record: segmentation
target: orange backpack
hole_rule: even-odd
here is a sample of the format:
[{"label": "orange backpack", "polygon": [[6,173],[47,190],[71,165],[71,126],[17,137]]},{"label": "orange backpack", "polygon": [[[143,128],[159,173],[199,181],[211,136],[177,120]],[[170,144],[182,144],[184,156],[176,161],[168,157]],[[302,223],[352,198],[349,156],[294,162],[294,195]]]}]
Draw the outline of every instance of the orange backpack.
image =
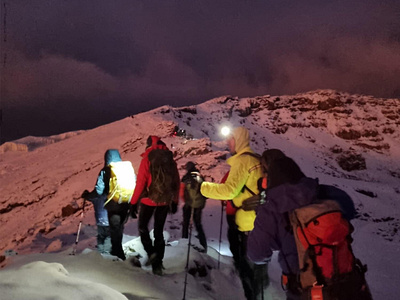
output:
[{"label": "orange backpack", "polygon": [[323,200],[320,202],[305,206],[297,209],[290,213],[289,217],[293,230],[298,252],[300,272],[300,282],[303,290],[315,286],[324,286],[328,285],[344,274],[352,272],[355,262],[354,255],[351,246],[351,234],[353,230],[352,226],[342,215],[339,204],[335,201],[331,200]]}]

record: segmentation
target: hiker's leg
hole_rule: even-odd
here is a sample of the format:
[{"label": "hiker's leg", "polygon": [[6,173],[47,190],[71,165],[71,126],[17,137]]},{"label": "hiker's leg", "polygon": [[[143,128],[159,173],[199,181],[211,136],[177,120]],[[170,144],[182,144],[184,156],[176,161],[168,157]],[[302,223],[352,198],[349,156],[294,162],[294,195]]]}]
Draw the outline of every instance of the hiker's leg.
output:
[{"label": "hiker's leg", "polygon": [[116,256],[124,260],[126,259],[122,246],[123,231],[124,225],[123,221],[126,216],[128,204],[124,205],[123,204],[119,204],[111,200],[106,206],[109,222],[109,229],[111,240],[111,254]]},{"label": "hiker's leg", "polygon": [[188,238],[189,225],[190,221],[191,212],[191,208],[190,206],[185,204],[183,207],[183,215],[182,232],[182,238]]},{"label": "hiker's leg", "polygon": [[202,245],[205,251],[207,251],[207,242],[206,238],[202,225],[201,221],[202,217],[202,208],[195,208],[194,210],[194,214],[193,218],[197,233],[198,233],[198,236],[200,244]]},{"label": "hiker's leg", "polygon": [[109,226],[107,226],[97,225],[97,232],[98,230],[97,239],[97,248],[98,252],[102,253],[109,252],[109,249],[106,249],[106,240],[109,236]]},{"label": "hiker's leg", "polygon": [[146,205],[142,203],[141,202],[140,206],[138,222],[138,229],[141,240],[142,243],[144,248],[148,255],[149,257],[153,252],[154,254],[154,248],[149,234],[148,225],[151,218],[155,209],[155,207]]},{"label": "hiker's leg", "polygon": [[229,243],[229,247],[231,252],[233,256],[234,263],[236,268],[239,269],[240,260],[239,247],[239,232],[237,228],[237,226],[235,222],[235,215],[226,215],[227,222],[228,226],[228,230],[227,234]]},{"label": "hiker's leg", "polygon": [[244,232],[240,232],[239,237],[239,252],[240,256],[239,273],[242,283],[245,294],[247,300],[252,300],[256,299],[255,296],[253,279],[254,277],[254,271],[248,258],[247,257],[247,234]]},{"label": "hiker's leg", "polygon": [[116,256],[124,260],[126,259],[125,255],[122,248],[122,234],[123,236],[121,225],[121,216],[118,214],[109,213],[108,215],[109,219],[110,231],[111,240],[112,248],[111,254]]},{"label": "hiker's leg", "polygon": [[264,264],[258,265],[251,262],[250,263],[252,266],[254,276],[253,277],[253,288],[255,296],[257,300],[260,300],[264,298],[264,291],[268,286],[269,284],[268,269],[267,270],[268,265]]},{"label": "hiker's leg", "polygon": [[162,260],[164,256],[165,247],[165,243],[163,233],[164,226],[169,209],[170,208],[166,205],[167,206],[158,206],[155,211],[154,216],[154,249],[157,255],[157,259],[159,263],[162,263]]}]

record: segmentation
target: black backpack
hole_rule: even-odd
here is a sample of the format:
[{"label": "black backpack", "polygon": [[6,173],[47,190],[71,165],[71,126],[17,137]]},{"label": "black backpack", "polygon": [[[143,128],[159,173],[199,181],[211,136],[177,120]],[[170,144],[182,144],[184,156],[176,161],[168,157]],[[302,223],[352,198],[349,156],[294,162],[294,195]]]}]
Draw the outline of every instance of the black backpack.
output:
[{"label": "black backpack", "polygon": [[202,178],[199,172],[190,172],[189,176],[187,176],[187,178],[184,183],[185,183],[184,195],[185,203],[191,207],[194,208],[204,208],[205,204],[207,198],[202,195],[200,191],[200,187],[201,183],[197,179],[198,177]]},{"label": "black backpack", "polygon": [[173,154],[170,150],[164,149],[154,149],[149,153],[148,157],[150,164],[150,172],[152,181],[148,189],[148,197],[153,201],[157,203],[165,203],[170,204],[177,196],[179,192],[179,174],[176,163],[173,158]]}]

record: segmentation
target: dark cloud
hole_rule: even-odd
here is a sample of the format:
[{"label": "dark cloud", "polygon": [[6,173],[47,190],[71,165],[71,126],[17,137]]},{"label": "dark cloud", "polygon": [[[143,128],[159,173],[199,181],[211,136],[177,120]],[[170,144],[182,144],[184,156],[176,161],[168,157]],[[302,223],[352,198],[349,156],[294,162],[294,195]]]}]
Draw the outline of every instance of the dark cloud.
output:
[{"label": "dark cloud", "polygon": [[2,28],[3,40],[5,31],[7,40],[2,45],[2,61],[6,56],[6,64],[2,68],[2,106],[3,112],[2,139],[7,140],[31,134],[48,135],[70,130],[91,128],[138,112],[166,104],[182,106],[202,102],[212,97],[223,95],[252,96],[266,94],[289,94],[321,88],[328,88],[383,97],[400,97],[400,33],[399,2],[363,0],[355,1],[226,1],[165,1],[161,0],[133,1],[2,1],[2,20],[6,19],[6,28]]}]

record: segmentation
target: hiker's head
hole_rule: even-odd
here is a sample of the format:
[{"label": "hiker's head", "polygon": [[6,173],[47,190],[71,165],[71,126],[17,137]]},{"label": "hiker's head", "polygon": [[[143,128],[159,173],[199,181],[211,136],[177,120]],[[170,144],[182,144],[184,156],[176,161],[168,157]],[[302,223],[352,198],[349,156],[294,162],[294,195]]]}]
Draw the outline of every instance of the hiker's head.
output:
[{"label": "hiker's head", "polygon": [[185,168],[188,172],[197,171],[196,166],[196,164],[194,162],[190,161],[186,163]]},{"label": "hiker's head", "polygon": [[243,127],[238,127],[233,130],[231,134],[227,136],[226,141],[229,149],[232,154],[240,152],[240,151],[249,146],[249,133],[247,129]]},{"label": "hiker's head", "polygon": [[151,135],[147,138],[146,145],[146,149],[154,145],[164,145],[165,147],[165,143],[162,141],[161,141],[160,137]]},{"label": "hiker's head", "polygon": [[119,151],[116,149],[108,149],[105,153],[104,157],[105,163],[106,166],[112,162],[116,162],[121,161],[121,157]]},{"label": "hiker's head", "polygon": [[305,177],[304,173],[303,173],[298,165],[290,158],[285,156],[274,160],[268,165],[268,188],[272,188],[284,184],[295,184]]},{"label": "hiker's head", "polygon": [[268,167],[274,160],[286,157],[284,153],[281,150],[277,149],[268,149],[262,153],[261,161],[264,173],[268,173]]}]

